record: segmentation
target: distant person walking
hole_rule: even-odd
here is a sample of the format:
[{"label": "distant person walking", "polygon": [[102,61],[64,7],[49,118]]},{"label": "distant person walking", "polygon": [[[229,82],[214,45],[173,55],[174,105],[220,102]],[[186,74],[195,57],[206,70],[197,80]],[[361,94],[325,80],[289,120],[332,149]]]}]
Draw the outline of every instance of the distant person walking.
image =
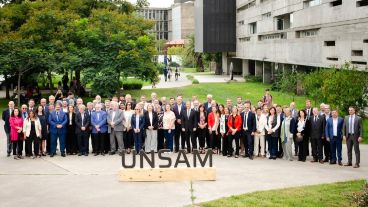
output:
[{"label": "distant person walking", "polygon": [[163,70],[163,71],[165,82],[167,82],[168,73],[168,69],[165,67]]}]

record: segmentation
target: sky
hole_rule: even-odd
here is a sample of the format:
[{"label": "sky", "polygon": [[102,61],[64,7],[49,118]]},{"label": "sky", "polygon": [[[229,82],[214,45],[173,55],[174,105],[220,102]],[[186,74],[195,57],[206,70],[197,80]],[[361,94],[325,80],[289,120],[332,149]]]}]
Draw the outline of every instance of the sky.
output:
[{"label": "sky", "polygon": [[[174,0],[148,0],[150,4],[150,7],[169,7],[173,4]],[[130,2],[134,3],[137,1],[135,0],[129,0]]]}]

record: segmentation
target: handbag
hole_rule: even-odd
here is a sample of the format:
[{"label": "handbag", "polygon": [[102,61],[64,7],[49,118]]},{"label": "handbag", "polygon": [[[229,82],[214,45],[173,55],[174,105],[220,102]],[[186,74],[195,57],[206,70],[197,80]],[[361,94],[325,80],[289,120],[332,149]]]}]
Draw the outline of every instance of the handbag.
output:
[{"label": "handbag", "polygon": [[296,136],[296,141],[298,142],[302,142],[303,140],[303,135],[301,134]]}]

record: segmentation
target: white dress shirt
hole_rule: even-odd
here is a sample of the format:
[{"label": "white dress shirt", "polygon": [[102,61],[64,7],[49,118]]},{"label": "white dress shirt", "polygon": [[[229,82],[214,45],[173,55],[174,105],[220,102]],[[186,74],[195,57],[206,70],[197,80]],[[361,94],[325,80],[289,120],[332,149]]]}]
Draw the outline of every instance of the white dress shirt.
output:
[{"label": "white dress shirt", "polygon": [[333,118],[333,136],[337,136],[338,121],[338,119],[337,118]]}]

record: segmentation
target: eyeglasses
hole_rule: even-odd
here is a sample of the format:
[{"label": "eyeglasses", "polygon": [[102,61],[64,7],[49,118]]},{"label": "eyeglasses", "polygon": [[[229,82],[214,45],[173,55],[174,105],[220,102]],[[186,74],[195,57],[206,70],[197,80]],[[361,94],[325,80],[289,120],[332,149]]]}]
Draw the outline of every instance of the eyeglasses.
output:
[{"label": "eyeglasses", "polygon": [[140,109],[135,109],[135,111],[140,111]]}]

